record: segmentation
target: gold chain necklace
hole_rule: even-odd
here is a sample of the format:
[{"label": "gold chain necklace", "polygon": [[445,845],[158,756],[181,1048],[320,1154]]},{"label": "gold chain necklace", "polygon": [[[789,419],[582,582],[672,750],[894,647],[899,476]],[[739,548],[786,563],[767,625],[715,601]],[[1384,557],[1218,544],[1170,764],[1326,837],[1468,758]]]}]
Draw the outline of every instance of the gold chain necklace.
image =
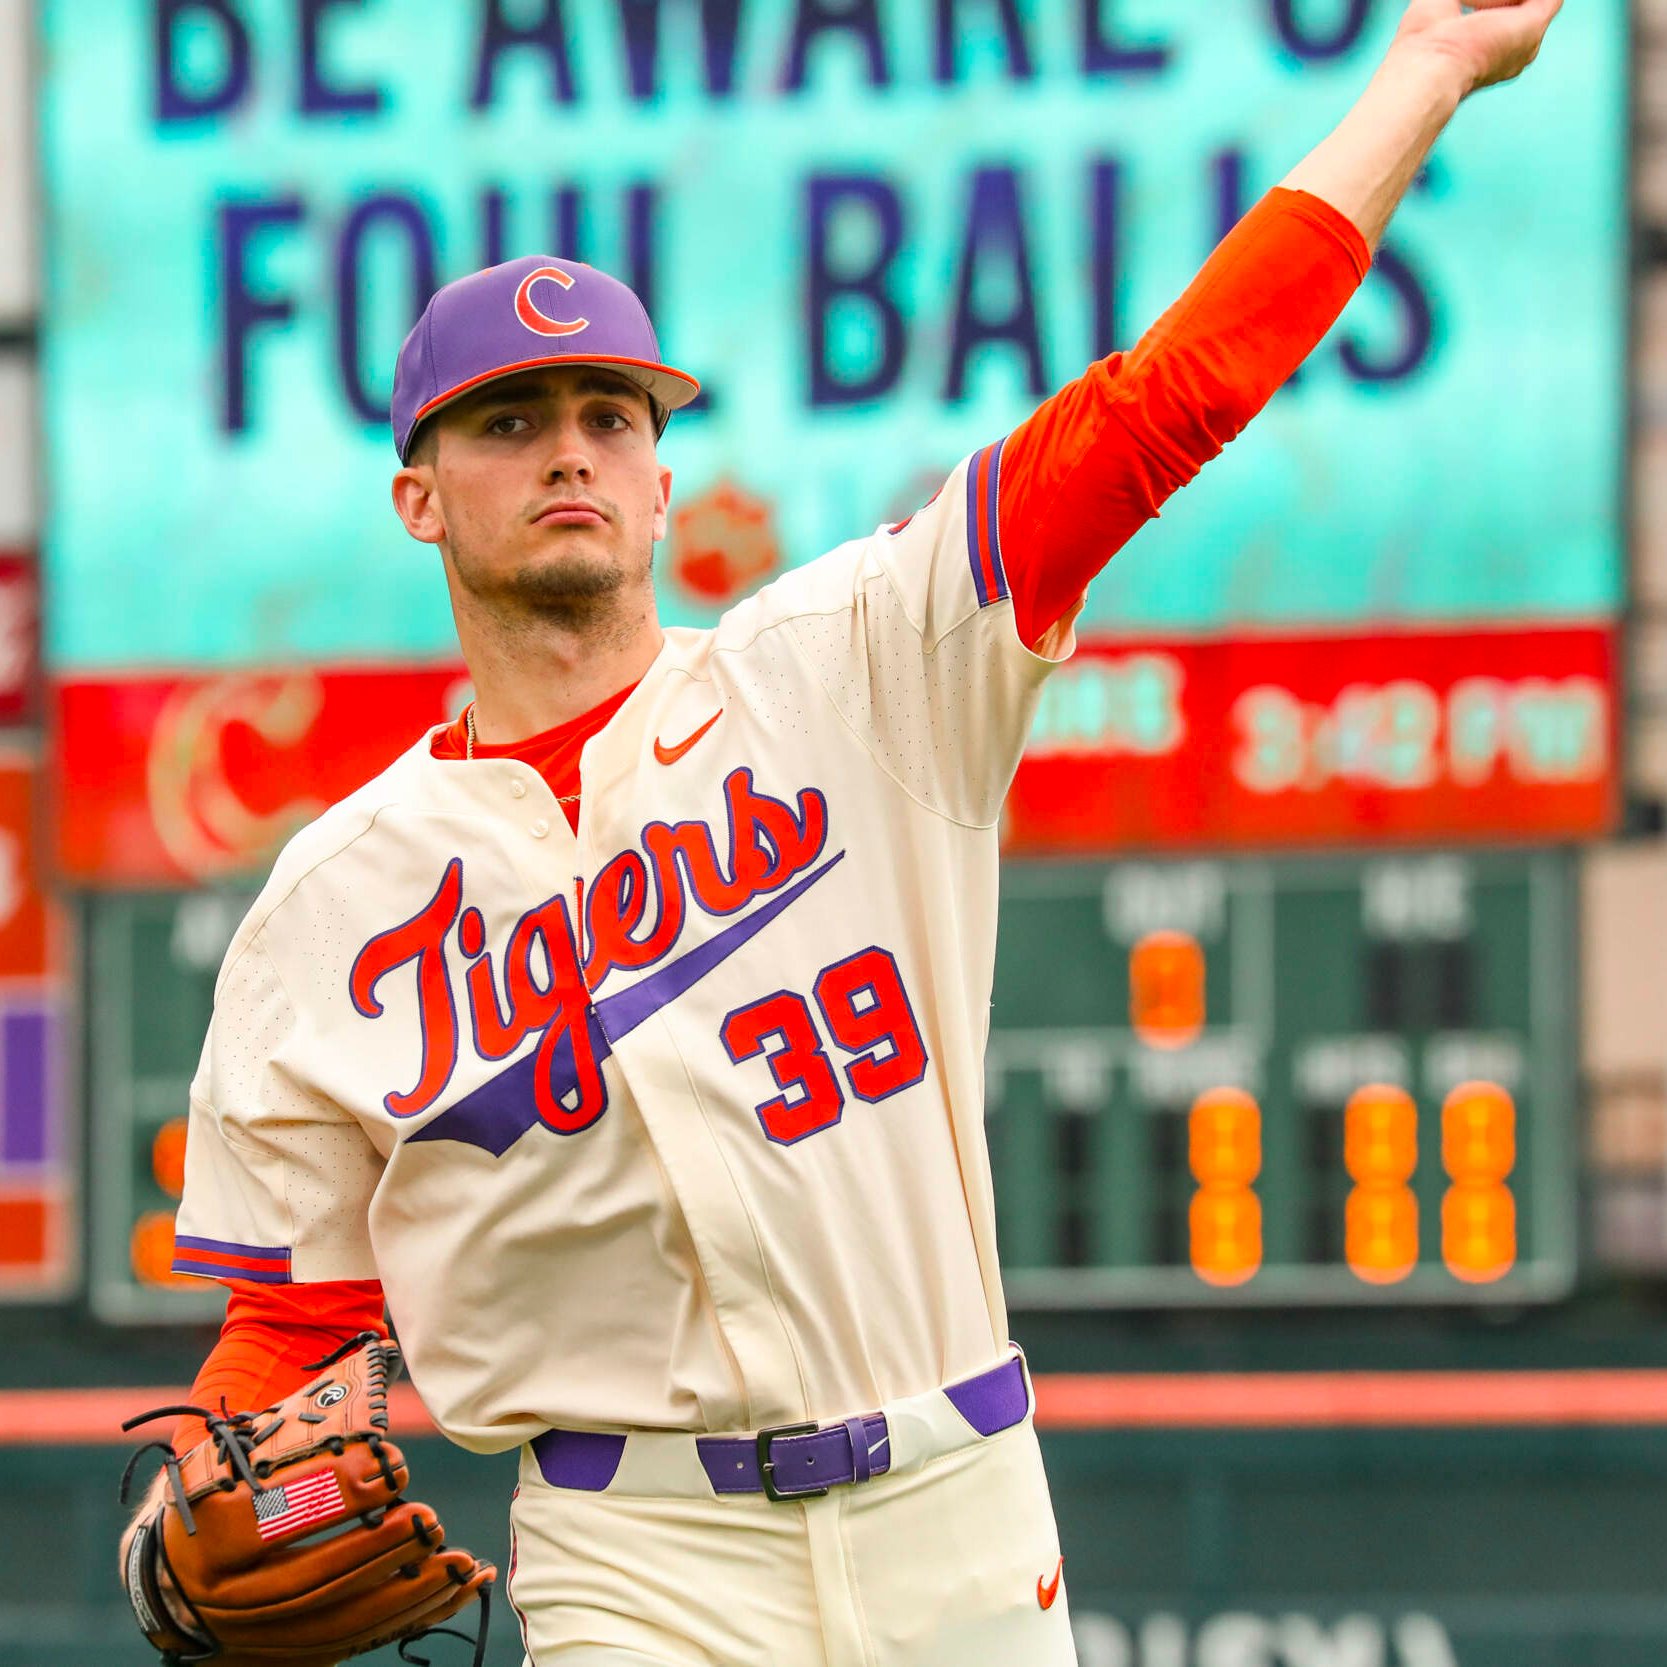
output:
[{"label": "gold chain necklace", "polygon": [[[465,713],[466,740],[465,751],[466,761],[472,761],[477,740],[474,706],[472,701]],[[569,803],[578,801],[582,795],[577,793],[570,795],[553,795],[557,803]]]}]

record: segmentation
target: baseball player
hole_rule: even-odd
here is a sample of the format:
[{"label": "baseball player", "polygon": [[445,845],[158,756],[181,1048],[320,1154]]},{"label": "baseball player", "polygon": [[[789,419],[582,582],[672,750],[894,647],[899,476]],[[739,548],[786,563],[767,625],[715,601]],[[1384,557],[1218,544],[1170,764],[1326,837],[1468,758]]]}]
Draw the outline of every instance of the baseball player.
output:
[{"label": "baseball player", "polygon": [[651,560],[672,488],[656,442],[697,381],[663,362],[641,303],[615,279],[561,257],[531,256],[464,277],[436,293],[399,354],[393,405],[395,509],[412,537],[439,549],[475,703],[293,839],[227,953],[192,1101],[177,1267],[230,1286],[226,1325],[192,1398],[256,1409],[300,1384],[304,1363],[390,1314],[418,1389],[444,1433],[472,1450],[521,1449],[509,1580],[529,1666],[1051,1667],[1074,1660],[1062,1559],[999,1275],[981,1097],[996,922],[997,819],[1044,677],[1069,654],[1085,584],[1161,503],[1236,435],[1320,339],[1359,284],[1391,212],[1464,95],[1519,73],[1534,57],[1559,0],[1414,0],[1381,68],[1344,122],[1230,234],[1183,297],[1132,351],[1094,364],[1011,433],[966,458],[922,511],[830,551],[695,631],[657,624]]}]

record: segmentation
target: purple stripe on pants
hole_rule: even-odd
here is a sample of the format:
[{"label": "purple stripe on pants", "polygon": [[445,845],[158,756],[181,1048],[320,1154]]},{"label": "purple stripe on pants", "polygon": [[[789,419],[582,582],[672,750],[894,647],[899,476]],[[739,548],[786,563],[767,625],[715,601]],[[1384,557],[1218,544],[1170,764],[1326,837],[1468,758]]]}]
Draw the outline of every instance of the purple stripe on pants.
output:
[{"label": "purple stripe on pants", "polygon": [[623,1434],[553,1429],[533,1438],[531,1445],[544,1480],[553,1486],[596,1492],[604,1491],[612,1481],[622,1459],[626,1438]]},{"label": "purple stripe on pants", "polygon": [[987,1437],[1019,1423],[1028,1412],[1028,1398],[1022,1362],[1016,1356],[998,1367],[965,1381],[947,1386],[942,1393],[978,1434]]}]

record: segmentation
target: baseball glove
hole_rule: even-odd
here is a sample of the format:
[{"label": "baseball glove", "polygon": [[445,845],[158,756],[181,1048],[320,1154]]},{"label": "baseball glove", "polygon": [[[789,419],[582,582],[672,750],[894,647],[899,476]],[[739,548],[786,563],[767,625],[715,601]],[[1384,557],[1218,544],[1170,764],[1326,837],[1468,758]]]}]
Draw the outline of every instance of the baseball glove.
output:
[{"label": "baseball glove", "polygon": [[193,1407],[169,1407],[129,1420],[124,1429],[166,1415],[202,1415],[209,1436],[181,1457],[166,1443],[152,1442],[135,1454],[122,1481],[123,1500],[142,1454],[160,1448],[168,1474],[162,1504],[134,1530],[121,1572],[139,1627],[169,1666],[213,1660],[217,1667],[333,1667],[348,1657],[435,1629],[480,1594],[483,1608],[476,1644],[476,1667],[484,1656],[487,1596],[497,1570],[466,1551],[448,1548],[434,1512],[401,1496],[409,1475],[404,1457],[387,1436],[386,1388],[400,1367],[397,1347],[367,1332],[313,1368],[323,1373],[294,1394],[263,1412],[218,1415]]}]

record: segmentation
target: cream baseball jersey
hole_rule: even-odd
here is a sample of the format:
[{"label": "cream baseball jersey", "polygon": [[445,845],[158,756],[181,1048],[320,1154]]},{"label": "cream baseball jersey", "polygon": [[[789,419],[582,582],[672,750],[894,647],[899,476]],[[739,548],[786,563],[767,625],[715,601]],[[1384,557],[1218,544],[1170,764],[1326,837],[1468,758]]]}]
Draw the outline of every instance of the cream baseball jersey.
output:
[{"label": "cream baseball jersey", "polygon": [[[443,1429],[466,1446],[495,1451],[554,1426],[737,1430],[844,1415],[980,1371],[1007,1347],[983,1124],[983,1068],[997,919],[997,820],[1050,660],[1019,642],[996,529],[1000,444],[962,463],[926,510],[795,570],[701,631],[674,628],[639,686],[583,750],[577,836],[538,775],[514,759],[436,760],[427,738],[293,839],[228,951],[193,1092],[177,1268],[268,1283],[380,1278],[417,1387]],[[1047,640],[1048,654],[1070,651],[1068,623]]]}]

